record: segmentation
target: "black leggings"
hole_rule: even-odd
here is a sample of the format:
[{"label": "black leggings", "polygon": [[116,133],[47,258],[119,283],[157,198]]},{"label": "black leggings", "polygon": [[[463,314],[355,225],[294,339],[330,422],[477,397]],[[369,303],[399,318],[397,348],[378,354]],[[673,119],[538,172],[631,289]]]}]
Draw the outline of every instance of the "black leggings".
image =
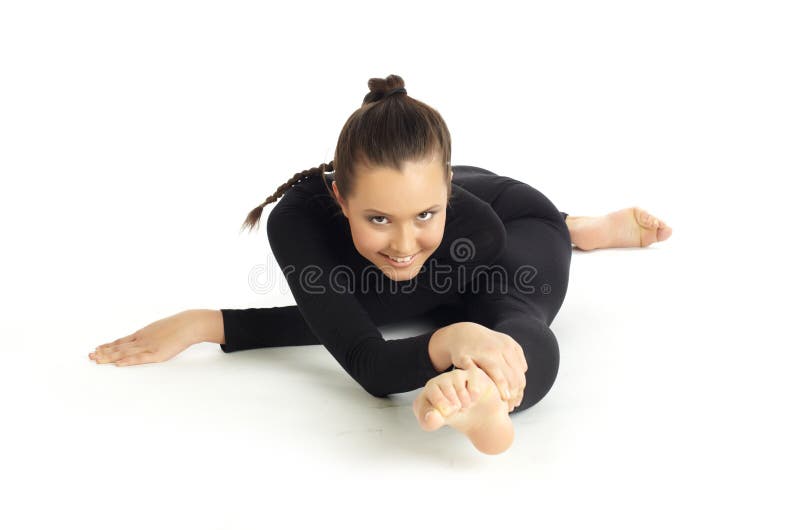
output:
[{"label": "black leggings", "polygon": [[[461,295],[461,303],[440,306],[424,314],[439,326],[461,321],[477,322],[495,331],[508,334],[522,346],[528,366],[525,390],[521,404],[511,414],[527,409],[541,400],[554,384],[559,366],[559,346],[554,334],[549,327],[559,310],[566,296],[572,252],[572,244],[565,220],[568,214],[559,211],[547,197],[529,185],[522,183],[514,193],[505,193],[492,202],[492,206],[504,221],[507,233],[506,249],[495,263],[510,271],[518,270],[520,266],[533,266],[537,272],[534,277],[535,293],[523,292],[515,288],[515,282],[507,282],[506,293],[502,295],[485,293]],[[475,178],[468,176],[459,179],[459,184],[480,197],[483,180],[477,172]]]}]

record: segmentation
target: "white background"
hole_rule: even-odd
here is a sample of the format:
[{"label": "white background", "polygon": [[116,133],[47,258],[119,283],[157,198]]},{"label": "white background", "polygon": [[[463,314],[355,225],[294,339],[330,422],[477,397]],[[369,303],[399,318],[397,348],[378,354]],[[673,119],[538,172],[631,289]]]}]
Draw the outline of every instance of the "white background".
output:
[{"label": "white background", "polygon": [[[251,528],[318,521],[350,527],[425,527],[430,521],[461,526],[556,528],[580,526],[627,528],[797,527],[798,455],[795,217],[796,181],[800,174],[800,41],[795,3],[766,1],[446,2],[40,2],[28,0],[0,3],[0,175],[2,179],[2,315],[0,525],[5,528]],[[379,400],[360,390],[322,346],[253,350],[224,355],[216,344],[197,344],[169,362],[121,368],[89,361],[93,348],[183,309],[267,307],[293,304],[288,289],[256,292],[247,281],[254,266],[277,270],[263,231],[239,233],[245,215],[295,173],[331,160],[340,128],[368,91],[368,78],[402,75],[409,93],[443,113],[453,137],[452,163],[478,166],[528,182],[572,215],[599,215],[628,206],[641,205],[673,226],[673,237],[648,248],[574,252],[568,296],[552,327],[562,351],[559,379],[544,401],[515,417],[516,442],[501,456],[482,455],[452,428],[424,433],[410,410],[416,391]],[[410,335],[413,328],[386,329],[387,339]]]}]

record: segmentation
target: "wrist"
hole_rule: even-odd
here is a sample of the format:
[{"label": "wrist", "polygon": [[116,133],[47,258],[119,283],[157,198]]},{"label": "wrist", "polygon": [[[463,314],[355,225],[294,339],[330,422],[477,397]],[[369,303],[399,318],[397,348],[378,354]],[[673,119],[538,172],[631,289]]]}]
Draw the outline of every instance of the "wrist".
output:
[{"label": "wrist", "polygon": [[220,310],[197,309],[193,309],[182,312],[187,321],[187,330],[190,341],[194,344],[204,342],[210,342],[220,344],[225,344],[224,329],[222,314]]},{"label": "wrist", "polygon": [[440,328],[434,332],[429,342],[429,354],[433,367],[439,372],[443,372],[449,368],[452,364],[450,347],[451,345],[451,339],[450,339],[454,324]]}]

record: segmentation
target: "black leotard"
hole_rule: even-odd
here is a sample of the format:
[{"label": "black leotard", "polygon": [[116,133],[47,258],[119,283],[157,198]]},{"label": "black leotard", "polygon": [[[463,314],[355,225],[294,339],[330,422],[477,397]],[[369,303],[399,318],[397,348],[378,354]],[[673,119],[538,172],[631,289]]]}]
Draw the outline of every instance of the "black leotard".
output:
[{"label": "black leotard", "polygon": [[[480,168],[453,165],[453,193],[448,203],[443,240],[414,279],[397,282],[385,276],[376,266],[357,252],[352,240],[348,221],[318,177],[305,177],[285,192],[267,218],[268,243],[298,305],[280,307],[222,310],[225,340],[224,353],[264,347],[323,344],[350,376],[374,397],[415,390],[440,373],[433,367],[427,347],[434,330],[408,338],[385,340],[377,326],[421,316],[431,316],[439,327],[458,321],[473,321],[509,335],[523,347],[528,365],[524,398],[516,413],[536,403],[550,390],[560,364],[557,340],[549,328],[566,295],[572,246],[565,220],[567,214],[559,211],[543,194],[525,183]],[[329,187],[333,177],[326,175]]]}]

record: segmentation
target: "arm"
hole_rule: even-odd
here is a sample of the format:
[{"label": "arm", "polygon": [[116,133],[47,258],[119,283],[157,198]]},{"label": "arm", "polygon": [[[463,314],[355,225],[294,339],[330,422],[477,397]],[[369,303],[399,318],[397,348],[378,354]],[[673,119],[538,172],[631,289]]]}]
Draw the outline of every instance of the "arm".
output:
[{"label": "arm", "polygon": [[449,325],[438,329],[434,332],[429,343],[429,353],[433,367],[439,372],[444,372],[453,366],[451,348],[453,345],[452,335],[453,325]]},{"label": "arm", "polygon": [[[281,307],[238,309],[204,310],[200,330],[204,336],[211,335],[200,340],[219,344],[223,352],[230,353],[242,350],[258,348],[321,344],[319,339],[310,328],[298,307],[294,305]],[[471,216],[466,220],[469,231],[475,225],[499,232],[503,230],[500,219],[474,197],[489,205],[513,181],[507,177],[498,176],[483,169],[470,166],[460,166],[454,178],[455,183],[470,193],[455,195],[467,203]],[[449,355],[445,350],[444,327],[431,336],[429,353],[433,365],[439,373],[452,366]],[[459,235],[466,228],[459,226],[455,230]],[[501,237],[494,235],[488,239],[502,241]],[[491,251],[493,256],[499,253],[499,248]],[[445,249],[450,245],[446,242],[441,246]],[[291,201],[287,196],[282,201]],[[495,227],[490,216],[495,218]]]},{"label": "arm", "polygon": [[350,376],[372,395],[382,397],[392,393],[406,392],[424,386],[427,381],[439,374],[430,357],[429,343],[435,331],[401,339],[385,340],[355,295],[346,289],[339,289],[332,279],[333,268],[340,272],[342,268],[337,259],[336,244],[342,244],[343,239],[330,231],[320,217],[316,217],[302,193],[287,193],[270,213],[267,223],[267,232],[270,246],[297,303],[297,309],[304,319],[310,331],[325,347]]},{"label": "arm", "polygon": [[320,344],[319,339],[313,334],[296,305],[281,307],[238,309],[222,309],[216,312],[218,323],[208,323],[218,329],[223,328],[225,332],[216,338],[222,338],[221,342],[214,340],[208,341],[219,343],[222,351],[226,353],[255,348],[275,347]]},{"label": "arm", "polygon": [[210,310],[206,309],[195,309],[186,311],[189,317],[191,338],[193,343],[208,342],[219,344],[223,352],[227,353],[254,348],[320,344],[319,340],[313,335],[295,305],[284,307]]}]

